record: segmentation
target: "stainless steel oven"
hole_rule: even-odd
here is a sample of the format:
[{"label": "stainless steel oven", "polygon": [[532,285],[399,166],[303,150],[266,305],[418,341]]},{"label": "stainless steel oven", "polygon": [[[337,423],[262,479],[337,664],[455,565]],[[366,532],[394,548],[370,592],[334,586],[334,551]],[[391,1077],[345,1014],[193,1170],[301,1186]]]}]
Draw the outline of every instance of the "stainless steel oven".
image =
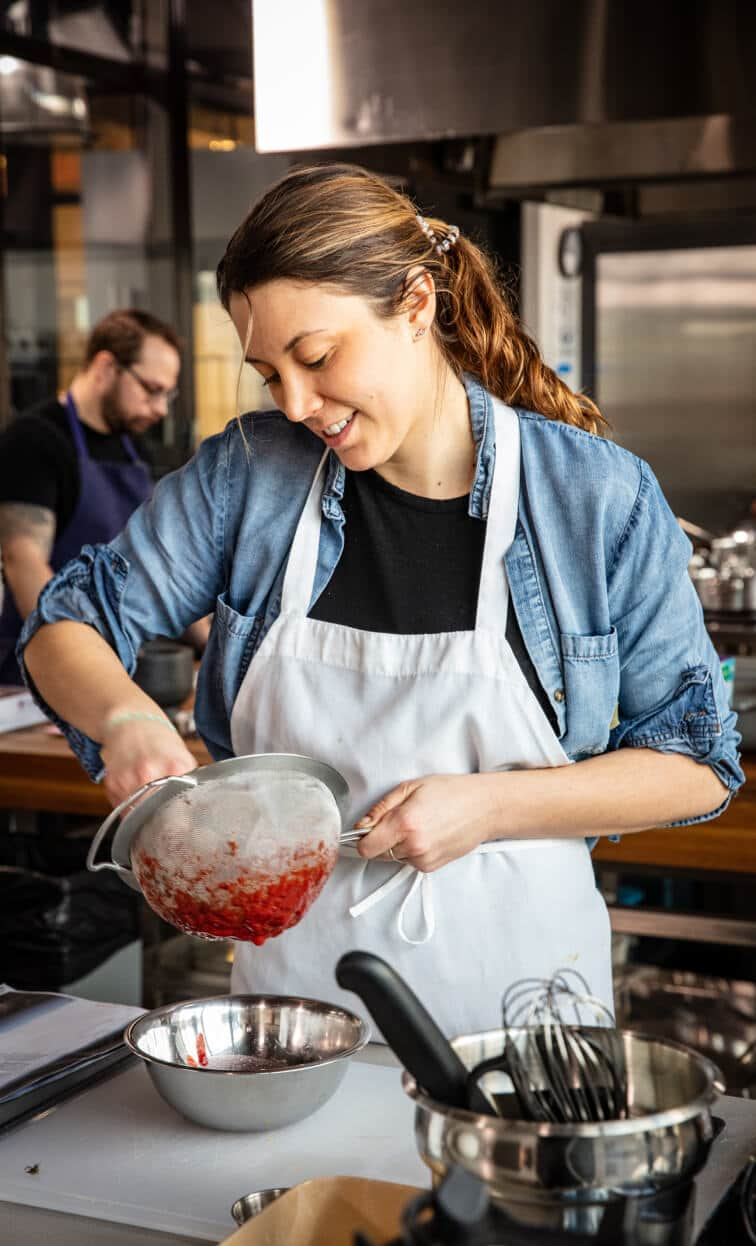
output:
[{"label": "stainless steel oven", "polygon": [[582,383],[610,421],[615,439],[650,462],[675,513],[715,532],[724,531],[747,512],[756,494],[756,217],[744,216],[712,221],[634,222],[604,220],[582,224]]}]

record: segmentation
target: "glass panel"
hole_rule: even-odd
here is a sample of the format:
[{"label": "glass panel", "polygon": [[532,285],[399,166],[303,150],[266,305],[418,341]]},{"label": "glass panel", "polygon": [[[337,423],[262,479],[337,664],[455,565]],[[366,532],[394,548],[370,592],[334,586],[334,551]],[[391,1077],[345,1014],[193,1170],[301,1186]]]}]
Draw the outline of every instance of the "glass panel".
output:
[{"label": "glass panel", "polygon": [[[7,196],[3,203],[3,281],[11,408],[14,413],[66,389],[82,359],[87,334],[97,321],[117,307],[142,307],[175,324],[174,269],[171,229],[167,120],[161,108],[143,97],[105,94],[83,79],[0,57],[0,130],[7,170]],[[176,427],[168,420],[161,421],[149,434],[159,461],[170,462]]]},{"label": "glass panel", "polygon": [[194,272],[195,410],[198,439],[221,430],[238,412],[271,407],[270,393],[263,387],[258,373],[246,366],[240,373],[241,351],[235,331],[216,294],[215,269],[228,240],[258,195],[287,170],[291,162],[288,156],[260,156],[254,151],[252,117],[196,105],[191,108],[190,129]]},{"label": "glass panel", "polygon": [[597,398],[619,442],[650,462],[675,512],[707,529],[724,530],[749,509],[756,478],[756,442],[753,433],[756,410],[756,245],[601,254],[597,263]]},{"label": "glass panel", "polygon": [[16,0],[5,7],[0,22],[5,29],[60,46],[87,52],[120,61],[138,61],[161,69],[167,62],[167,28],[168,0]]}]

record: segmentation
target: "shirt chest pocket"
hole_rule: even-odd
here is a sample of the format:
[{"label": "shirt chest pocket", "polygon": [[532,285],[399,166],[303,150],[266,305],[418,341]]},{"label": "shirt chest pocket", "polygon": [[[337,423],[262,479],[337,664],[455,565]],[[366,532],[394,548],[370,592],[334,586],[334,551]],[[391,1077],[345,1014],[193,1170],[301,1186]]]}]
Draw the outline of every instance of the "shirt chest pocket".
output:
[{"label": "shirt chest pocket", "polygon": [[225,703],[230,710],[255,648],[264,622],[263,615],[243,615],[230,606],[225,591],[216,600],[213,624],[208,647],[203,664],[219,684]]},{"label": "shirt chest pocket", "polygon": [[606,751],[611,728],[615,725],[619,695],[620,673],[617,634],[613,627],[607,634],[581,635],[563,633],[560,639],[563,670],[568,743],[571,757],[600,754]]}]

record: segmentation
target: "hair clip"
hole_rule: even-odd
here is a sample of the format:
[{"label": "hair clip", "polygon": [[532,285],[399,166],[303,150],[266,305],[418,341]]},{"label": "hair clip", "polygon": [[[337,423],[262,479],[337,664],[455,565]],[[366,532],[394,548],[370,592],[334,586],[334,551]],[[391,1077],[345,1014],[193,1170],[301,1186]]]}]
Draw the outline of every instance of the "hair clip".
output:
[{"label": "hair clip", "polygon": [[450,226],[443,240],[440,243],[435,232],[427,220],[418,213],[416,219],[423,233],[438,255],[440,256],[448,252],[456,243],[460,235],[460,230],[456,225]]}]

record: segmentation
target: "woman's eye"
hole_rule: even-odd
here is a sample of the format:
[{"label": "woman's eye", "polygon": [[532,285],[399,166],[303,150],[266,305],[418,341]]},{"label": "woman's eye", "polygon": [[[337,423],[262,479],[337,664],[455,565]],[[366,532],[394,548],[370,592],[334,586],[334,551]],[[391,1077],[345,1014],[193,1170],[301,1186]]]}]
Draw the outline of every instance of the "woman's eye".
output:
[{"label": "woman's eye", "polygon": [[[310,362],[303,363],[303,366],[310,370],[317,370],[323,367],[329,358],[328,352],[318,359]],[[262,379],[262,386],[268,388],[280,382],[280,375],[274,373],[270,376]]]}]

